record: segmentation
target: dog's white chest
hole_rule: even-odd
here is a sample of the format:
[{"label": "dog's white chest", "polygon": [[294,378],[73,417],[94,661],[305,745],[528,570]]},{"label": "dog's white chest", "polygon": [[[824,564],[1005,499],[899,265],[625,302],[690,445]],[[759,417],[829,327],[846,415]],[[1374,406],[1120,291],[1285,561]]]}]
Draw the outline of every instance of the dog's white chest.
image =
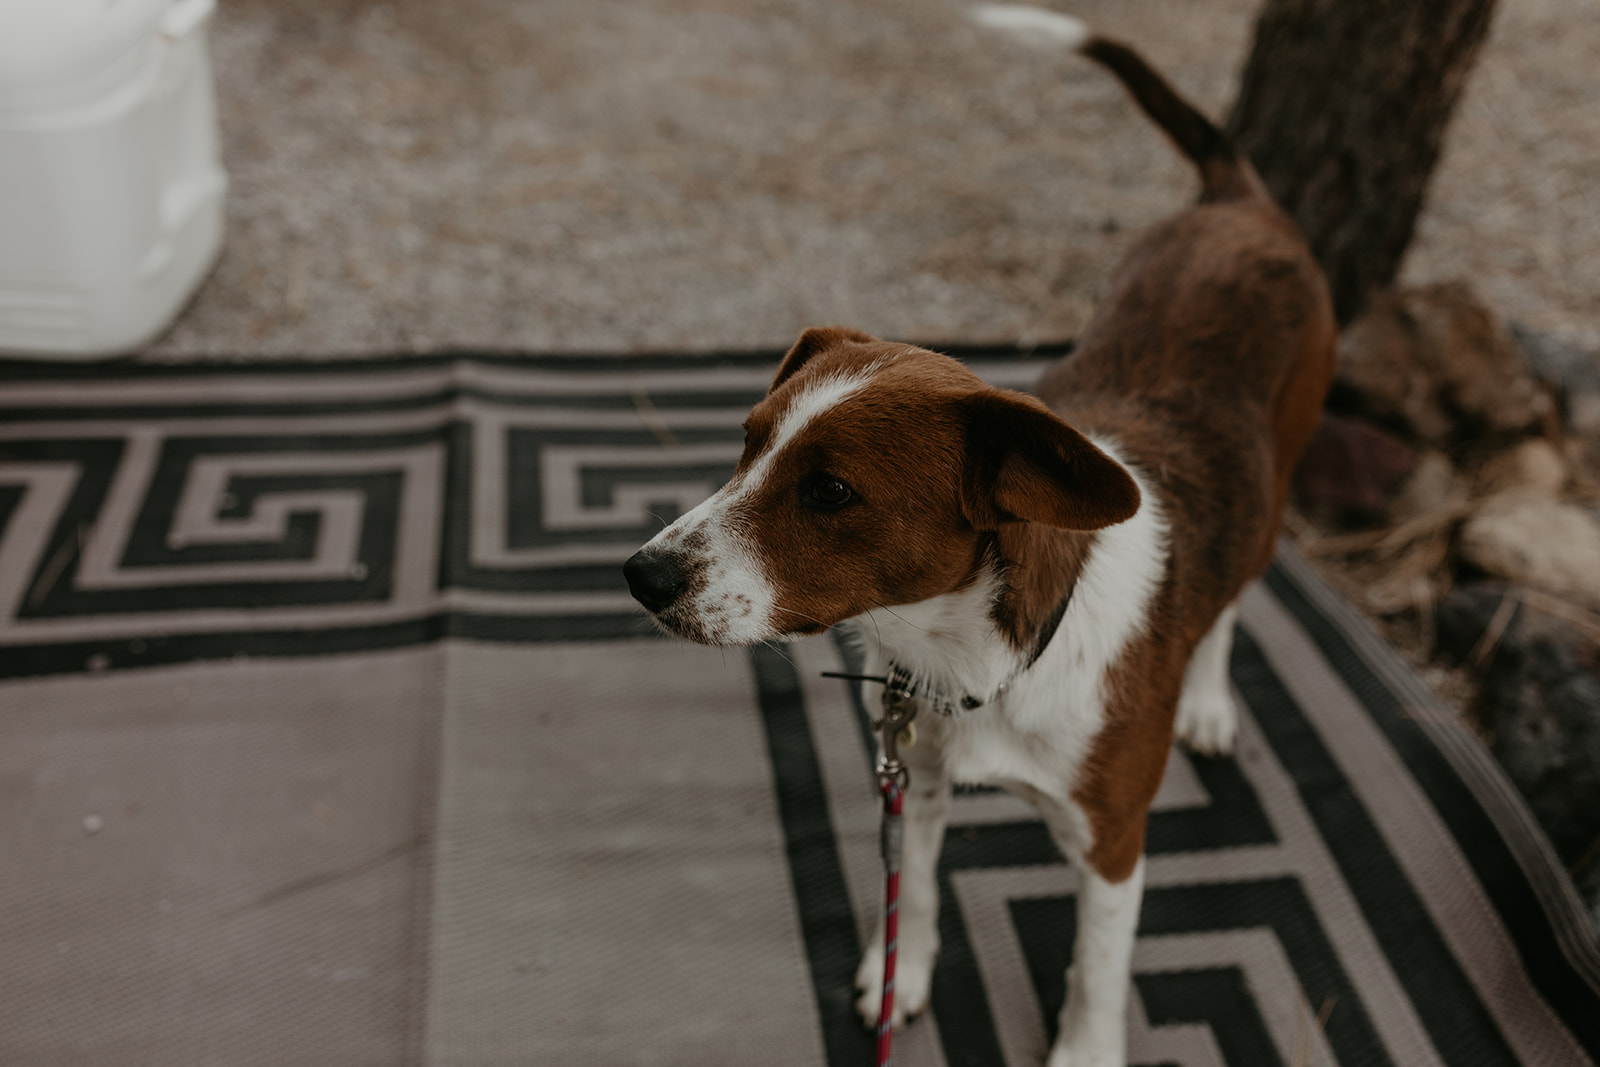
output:
[{"label": "dog's white chest", "polygon": [[941,747],[952,780],[965,784],[1023,786],[1063,798],[1073,785],[1104,720],[1098,685],[1091,679],[1076,679],[1077,684],[1064,684],[1047,668],[1037,677],[1020,678],[1010,691],[994,703],[946,718],[931,716],[930,739]]}]

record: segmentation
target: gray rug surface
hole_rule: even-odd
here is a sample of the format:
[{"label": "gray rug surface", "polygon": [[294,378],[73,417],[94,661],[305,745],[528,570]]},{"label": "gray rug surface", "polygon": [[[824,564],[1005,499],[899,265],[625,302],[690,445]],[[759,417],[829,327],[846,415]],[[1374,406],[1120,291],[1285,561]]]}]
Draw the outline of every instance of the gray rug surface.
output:
[{"label": "gray rug surface", "polygon": [[[658,526],[717,486],[739,453],[739,420],[769,379],[777,353],[709,357],[527,358],[475,355],[280,368],[0,365],[0,1064],[867,1064],[870,1042],[851,1016],[850,976],[879,901],[876,813],[863,711],[841,684],[819,676],[848,662],[831,635],[780,648],[709,650],[657,637],[626,595],[617,565]],[[1600,960],[1565,877],[1519,799],[1455,718],[1288,548],[1246,599],[1232,667],[1244,722],[1235,759],[1173,757],[1155,812],[1129,1019],[1132,1061],[1145,1066],[1590,1064],[1600,1061]],[[930,1012],[899,1039],[901,1064],[1036,1064],[1047,1048],[1071,941],[1073,878],[1024,804],[981,789],[960,794],[943,854],[942,954]],[[1026,387],[1050,352],[959,352],[992,382]]]}]

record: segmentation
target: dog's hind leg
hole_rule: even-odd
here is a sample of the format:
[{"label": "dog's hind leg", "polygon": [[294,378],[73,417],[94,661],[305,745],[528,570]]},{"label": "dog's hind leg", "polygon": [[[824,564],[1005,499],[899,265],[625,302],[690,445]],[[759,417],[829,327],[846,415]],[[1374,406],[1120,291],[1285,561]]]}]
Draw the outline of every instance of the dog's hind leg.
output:
[{"label": "dog's hind leg", "polygon": [[[908,766],[910,782],[903,804],[903,846],[901,866],[894,1018],[895,1027],[926,1009],[929,1001],[932,974],[939,947],[937,866],[951,804],[951,784],[938,743],[939,723],[931,711],[920,715],[922,738],[912,747],[901,749],[900,756]],[[884,928],[880,913],[875,934],[862,957],[855,979],[856,988],[862,992],[856,1008],[867,1027],[876,1027],[881,1007]]]},{"label": "dog's hind leg", "polygon": [[1232,751],[1237,731],[1237,710],[1230,688],[1229,661],[1239,607],[1236,601],[1224,609],[1210,630],[1195,649],[1186,670],[1174,728],[1176,737],[1192,751],[1207,756],[1227,755]]}]

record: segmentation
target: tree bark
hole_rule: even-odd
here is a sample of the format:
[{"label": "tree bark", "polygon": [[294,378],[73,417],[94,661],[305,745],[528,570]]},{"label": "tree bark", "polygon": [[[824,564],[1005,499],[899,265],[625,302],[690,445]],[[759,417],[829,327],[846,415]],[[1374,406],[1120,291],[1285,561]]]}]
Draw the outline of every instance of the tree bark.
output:
[{"label": "tree bark", "polygon": [[1228,129],[1249,156],[1280,205],[1295,219],[1328,277],[1340,323],[1348,322],[1360,312],[1370,297],[1392,284],[1413,231],[1450,117],[1489,28],[1496,0],[1266,0]]}]

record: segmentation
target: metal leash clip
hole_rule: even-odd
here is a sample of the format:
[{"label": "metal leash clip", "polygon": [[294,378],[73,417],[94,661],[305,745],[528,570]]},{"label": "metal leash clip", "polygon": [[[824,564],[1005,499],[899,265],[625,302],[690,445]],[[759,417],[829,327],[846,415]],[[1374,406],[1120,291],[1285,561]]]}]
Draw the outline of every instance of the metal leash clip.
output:
[{"label": "metal leash clip", "polygon": [[881,734],[881,751],[877,764],[876,771],[880,784],[894,783],[904,790],[909,782],[909,770],[899,758],[899,747],[903,743],[908,747],[915,743],[914,720],[917,708],[911,697],[909,678],[896,669],[886,682],[882,697],[883,715],[874,724]]},{"label": "metal leash clip", "polygon": [[883,715],[872,721],[872,727],[881,734],[881,752],[875,768],[881,786],[893,782],[903,790],[909,781],[909,770],[898,757],[900,746],[911,747],[916,744],[915,718],[916,706],[912,699],[915,691],[911,675],[901,667],[891,665],[887,676],[827,671],[821,672],[823,677],[852,681],[869,681],[885,686],[882,697]]}]

